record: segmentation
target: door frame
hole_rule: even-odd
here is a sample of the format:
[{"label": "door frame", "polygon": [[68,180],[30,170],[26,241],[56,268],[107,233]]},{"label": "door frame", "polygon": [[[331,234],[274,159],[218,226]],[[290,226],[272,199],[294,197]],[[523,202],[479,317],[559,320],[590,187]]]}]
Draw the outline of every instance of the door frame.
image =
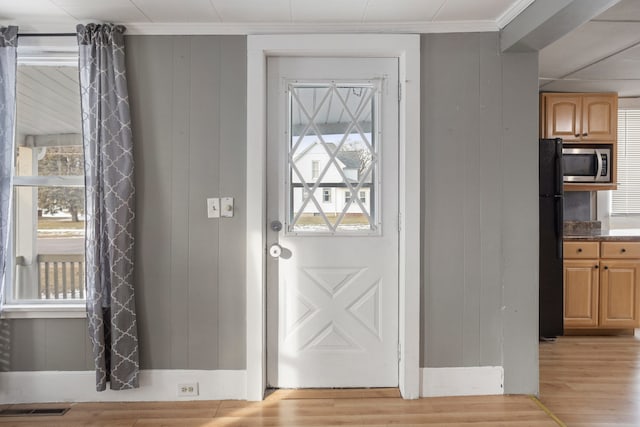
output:
[{"label": "door frame", "polygon": [[419,397],[420,381],[419,355],[420,343],[420,175],[420,36],[416,34],[322,34],[292,35],[248,35],[247,40],[247,55],[246,218],[246,390],[247,400],[263,400],[266,384],[266,203],[267,57],[274,56],[388,57],[398,58],[401,99],[399,105],[399,205],[400,228],[399,235],[399,354],[399,387],[403,398],[414,399]]}]

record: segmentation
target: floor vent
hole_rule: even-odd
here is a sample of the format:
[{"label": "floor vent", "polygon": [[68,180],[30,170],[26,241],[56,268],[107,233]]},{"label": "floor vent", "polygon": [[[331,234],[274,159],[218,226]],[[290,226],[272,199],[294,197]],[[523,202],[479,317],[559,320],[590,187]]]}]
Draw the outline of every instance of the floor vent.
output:
[{"label": "floor vent", "polygon": [[29,409],[6,409],[0,410],[0,417],[32,416],[60,416],[65,414],[70,408],[33,408]]}]

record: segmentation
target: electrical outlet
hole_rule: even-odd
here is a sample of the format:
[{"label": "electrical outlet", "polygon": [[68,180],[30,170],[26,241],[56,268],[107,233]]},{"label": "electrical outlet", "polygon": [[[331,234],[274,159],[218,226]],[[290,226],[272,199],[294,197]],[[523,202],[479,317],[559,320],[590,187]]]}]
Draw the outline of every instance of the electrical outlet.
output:
[{"label": "electrical outlet", "polygon": [[221,216],[224,217],[233,217],[234,209],[234,201],[233,197],[222,197],[220,200],[220,208]]},{"label": "electrical outlet", "polygon": [[198,396],[198,383],[196,382],[194,383],[188,383],[178,384],[177,389],[177,394],[179,397],[194,396]]}]

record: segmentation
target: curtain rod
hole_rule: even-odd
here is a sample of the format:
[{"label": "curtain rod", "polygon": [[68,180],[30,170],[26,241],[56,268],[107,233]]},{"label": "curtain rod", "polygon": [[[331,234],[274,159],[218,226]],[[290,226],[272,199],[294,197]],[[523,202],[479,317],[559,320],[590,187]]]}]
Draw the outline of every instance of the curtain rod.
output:
[{"label": "curtain rod", "polygon": [[18,37],[66,37],[77,36],[77,34],[75,33],[18,33]]}]

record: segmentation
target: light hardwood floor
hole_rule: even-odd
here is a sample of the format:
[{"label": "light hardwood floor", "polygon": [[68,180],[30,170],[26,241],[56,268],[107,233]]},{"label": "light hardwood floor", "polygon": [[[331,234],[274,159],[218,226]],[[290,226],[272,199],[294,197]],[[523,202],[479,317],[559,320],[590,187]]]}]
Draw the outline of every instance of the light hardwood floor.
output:
[{"label": "light hardwood floor", "polygon": [[540,400],[558,417],[569,426],[584,427],[588,426],[601,427],[635,427],[640,426],[640,338],[632,336],[584,337],[561,337],[554,343],[540,343]]},{"label": "light hardwood floor", "polygon": [[233,426],[328,426],[332,425],[371,426],[399,425],[406,426],[463,426],[486,427],[506,426],[557,427],[556,423],[528,396],[494,396],[435,398],[407,401],[400,398],[397,390],[391,389],[365,390],[279,391],[272,394],[263,402],[227,401],[217,401],[146,403],[81,403],[73,404],[70,411],[62,417],[0,418],[0,424],[16,426],[50,426],[54,427],[93,426],[174,426],[178,427]]},{"label": "light hardwood floor", "polygon": [[[216,426],[326,426],[330,425],[371,426],[395,425],[412,426],[471,426],[478,427],[511,426],[552,427],[565,424],[572,427],[613,427],[640,426],[640,338],[631,336],[611,337],[575,337],[560,337],[556,343],[540,343],[540,401],[561,421],[557,422],[529,396],[490,396],[431,398],[408,401],[400,399],[397,389],[349,390],[280,390],[271,394],[262,402],[226,401],[109,403],[73,403],[69,412],[63,416],[0,418],[0,424],[18,426],[187,426],[195,427]],[[30,407],[35,405],[10,405],[11,408]],[[51,404],[45,407],[59,407],[65,405]]]}]

